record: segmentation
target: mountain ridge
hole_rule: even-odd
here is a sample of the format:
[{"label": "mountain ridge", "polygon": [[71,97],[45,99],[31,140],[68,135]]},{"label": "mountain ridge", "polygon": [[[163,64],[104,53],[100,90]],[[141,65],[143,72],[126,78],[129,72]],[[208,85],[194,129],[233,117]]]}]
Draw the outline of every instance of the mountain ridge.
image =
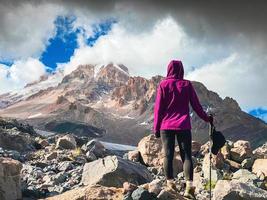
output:
[{"label": "mountain ridge", "polygon": [[[0,101],[4,105],[0,111],[1,116],[17,118],[27,122],[42,130],[46,130],[58,132],[63,132],[68,130],[76,134],[94,137],[99,137],[108,142],[113,142],[134,145],[146,134],[151,133],[153,122],[153,109],[155,97],[155,92],[158,84],[164,77],[157,75],[149,79],[139,76],[130,76],[127,67],[121,64],[109,63],[105,65],[80,65],[73,71],[67,75],[55,74],[39,82],[33,84],[29,84],[24,90],[34,92],[23,95],[23,89],[17,96],[13,93],[0,96]],[[224,133],[228,139],[234,140],[243,139],[251,141],[252,146],[255,147],[260,145],[267,140],[267,125],[262,121],[242,111],[238,104],[234,99],[227,97],[223,99],[216,93],[207,89],[202,83],[198,82],[192,81],[204,109],[212,111],[215,115],[215,126]],[[193,138],[203,143],[208,140],[208,125],[202,121],[191,111],[192,128]]]}]

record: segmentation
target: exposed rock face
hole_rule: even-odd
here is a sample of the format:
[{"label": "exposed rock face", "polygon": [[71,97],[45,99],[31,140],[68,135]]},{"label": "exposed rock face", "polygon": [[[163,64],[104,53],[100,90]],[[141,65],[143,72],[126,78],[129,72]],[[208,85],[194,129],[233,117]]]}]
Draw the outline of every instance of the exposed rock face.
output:
[{"label": "exposed rock face", "polygon": [[[0,111],[1,116],[7,116],[19,118],[25,120],[43,130],[48,130],[62,133],[67,130],[78,135],[89,135],[95,137],[101,137],[106,141],[136,145],[145,133],[150,132],[153,124],[153,109],[155,98],[156,89],[159,83],[164,77],[160,76],[156,76],[149,79],[142,77],[130,77],[127,67],[120,64],[110,63],[102,66],[90,65],[81,65],[75,70],[60,79],[57,83],[49,84],[46,83],[51,77],[41,80],[38,83],[30,84],[21,93],[0,95],[0,104],[3,104],[5,108]],[[262,144],[267,138],[267,124],[243,112],[235,100],[228,97],[221,99],[217,93],[208,90],[203,84],[196,82],[192,82],[197,92],[204,109],[210,108],[216,115],[216,127],[225,134],[226,138],[230,138],[235,141],[241,139],[250,141],[253,148]],[[207,130],[207,124],[200,119],[196,114],[192,112],[192,125],[193,139],[201,143],[205,143],[208,139]],[[30,96],[28,91],[34,91]],[[99,132],[94,130],[99,128]]]},{"label": "exposed rock face", "polygon": [[99,185],[95,185],[93,186],[88,186],[76,189],[63,193],[63,194],[52,197],[46,198],[46,200],[89,200],[93,199],[117,200],[122,200],[123,198],[123,188],[109,187],[107,187]]},{"label": "exposed rock face", "polygon": [[249,185],[245,183],[242,183],[238,181],[234,180],[230,181],[226,180],[219,180],[216,185],[215,189],[214,190],[214,194],[213,199],[216,200],[226,200],[235,199],[254,200],[262,200],[267,199],[267,191],[263,190],[252,185]]},{"label": "exposed rock face", "polygon": [[117,64],[109,63],[108,65],[104,66],[104,65],[102,66],[97,74],[96,78],[98,82],[99,83],[110,87],[114,87],[119,86],[123,84],[128,81],[129,77],[129,75],[128,68],[121,64]]},{"label": "exposed rock face", "polygon": [[152,177],[147,169],[142,165],[131,161],[125,160],[117,156],[107,156],[107,157],[93,161],[94,162],[86,163],[84,166],[82,177],[82,181],[81,182],[85,185],[102,184],[100,185],[108,186],[121,187],[125,181],[128,181],[135,184],[140,184],[148,182],[152,180]]},{"label": "exposed rock face", "polygon": [[18,161],[8,158],[0,158],[0,199],[3,200],[15,200],[20,199],[22,198],[21,187],[20,175],[20,171],[22,168],[22,164]]}]

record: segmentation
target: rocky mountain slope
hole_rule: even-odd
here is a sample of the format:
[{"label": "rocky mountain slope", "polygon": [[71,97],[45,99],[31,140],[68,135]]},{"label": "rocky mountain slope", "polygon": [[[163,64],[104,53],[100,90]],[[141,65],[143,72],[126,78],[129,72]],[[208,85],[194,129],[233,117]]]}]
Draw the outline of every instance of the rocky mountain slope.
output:
[{"label": "rocky mountain slope", "polygon": [[[124,149],[122,154],[110,150],[108,146],[96,139],[90,139],[70,134],[63,134],[46,137],[39,136],[31,126],[19,123],[15,120],[8,120],[0,118],[0,141],[5,140],[5,145],[1,143],[0,152],[0,200],[7,200],[23,199],[32,200],[38,199],[57,200],[79,200],[83,199],[122,200],[186,200],[183,196],[185,189],[185,180],[179,148],[175,148],[173,167],[174,167],[174,181],[175,187],[170,188],[166,184],[163,167],[162,141],[151,134],[142,138],[135,149]],[[267,143],[256,149],[252,149],[249,141],[240,140],[233,142],[228,140],[217,155],[212,155],[211,164],[211,194],[213,200],[243,199],[260,200],[267,199],[267,171],[266,167],[267,161]],[[194,182],[196,198],[200,200],[209,199],[209,143],[202,145],[196,141],[192,141],[192,156],[194,171]],[[21,135],[21,139],[16,141],[17,145],[11,145],[15,134]],[[22,150],[21,146],[30,147]]]},{"label": "rocky mountain slope", "polygon": [[[153,109],[155,98],[155,92],[158,84],[164,77],[158,76],[147,79],[139,76],[135,77],[130,76],[127,67],[121,64],[110,63],[106,65],[80,65],[71,73],[65,76],[62,72],[58,72],[47,77],[43,77],[37,82],[28,85],[23,90],[6,94],[0,95],[0,116],[16,118],[21,121],[25,121],[38,129],[62,133],[69,132],[79,135],[83,135],[96,138],[100,138],[105,141],[127,144],[136,145],[143,136],[149,134],[152,127],[153,117]],[[251,141],[252,148],[258,146],[264,143],[267,139],[267,125],[263,121],[252,116],[242,111],[236,101],[229,97],[222,99],[214,92],[210,91],[202,84],[198,82],[192,82],[198,94],[204,109],[208,110],[215,114],[215,124],[218,130],[221,130],[225,134],[226,138],[234,141],[242,139]],[[193,138],[202,143],[208,141],[208,125],[202,121],[193,112],[191,113],[193,128]]]}]

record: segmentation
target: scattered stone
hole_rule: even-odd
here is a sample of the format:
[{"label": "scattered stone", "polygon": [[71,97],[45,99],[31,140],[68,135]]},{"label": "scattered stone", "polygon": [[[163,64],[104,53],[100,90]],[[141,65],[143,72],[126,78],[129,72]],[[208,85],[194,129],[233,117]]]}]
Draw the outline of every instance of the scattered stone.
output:
[{"label": "scattered stone", "polygon": [[0,158],[0,199],[3,200],[11,200],[20,199],[22,198],[21,187],[20,172],[22,168],[22,164],[18,161],[8,158],[2,158],[4,157]]},{"label": "scattered stone", "polygon": [[157,196],[155,194],[151,193],[147,190],[142,187],[139,187],[135,190],[134,190],[131,196],[133,200],[157,200]]},{"label": "scattered stone", "polygon": [[73,166],[72,161],[65,161],[58,164],[58,170],[61,171],[67,171],[73,169]]},{"label": "scattered stone", "polygon": [[92,151],[88,151],[86,154],[86,157],[89,162],[96,160],[97,160],[97,158],[93,152]]},{"label": "scattered stone", "polygon": [[44,148],[48,146],[49,146],[49,142],[45,139],[41,139],[41,141],[40,139],[38,143]]},{"label": "scattered stone", "polygon": [[247,158],[243,160],[241,164],[241,167],[244,169],[251,169],[253,165],[254,161],[254,158]]},{"label": "scattered stone", "polygon": [[157,195],[158,200],[185,200],[184,196],[183,198],[179,193],[175,193],[171,191],[164,189],[158,194],[158,197]]},{"label": "scattered stone", "polygon": [[75,149],[76,147],[76,143],[75,138],[71,135],[66,135],[64,136],[63,136],[59,138],[58,139],[56,145],[56,149]]},{"label": "scattered stone", "polygon": [[115,156],[107,156],[105,157],[85,164],[83,169],[82,180],[81,182],[85,185],[100,184],[106,186],[111,186],[120,187],[126,181],[139,185],[148,182],[152,181],[152,177],[146,167],[138,163],[127,160],[122,159],[121,157]]},{"label": "scattered stone", "polygon": [[107,187],[99,185],[96,185],[92,186],[87,186],[71,190],[66,192],[62,194],[47,198],[44,200],[76,200],[88,199],[111,200],[122,200],[123,198],[123,188],[109,187]]},{"label": "scattered stone", "polygon": [[255,160],[255,161],[252,167],[252,172],[253,172],[259,176],[262,174],[265,176],[263,177],[267,177],[267,159],[259,159]]},{"label": "scattered stone", "polygon": [[225,160],[226,159],[230,159],[230,145],[228,143],[224,143],[226,144],[220,149],[222,150],[220,150]]},{"label": "scattered stone", "polygon": [[135,162],[139,162],[140,160],[140,152],[137,150],[132,150],[134,151],[129,151],[128,154],[128,159]]},{"label": "scattered stone", "polygon": [[263,158],[267,159],[267,142],[261,146],[257,148],[253,151],[253,156],[254,154],[255,158],[260,158],[264,159]]},{"label": "scattered stone", "polygon": [[200,152],[201,148],[201,144],[198,142],[193,140],[192,143],[192,155],[195,156]]},{"label": "scattered stone", "polygon": [[45,157],[46,160],[52,160],[57,158],[57,153],[55,150],[54,152],[47,154]]},{"label": "scattered stone", "polygon": [[149,183],[148,188],[149,188],[148,191],[157,195],[159,194],[162,188],[162,181],[159,179],[154,179],[153,181]]},{"label": "scattered stone", "polygon": [[225,159],[225,162],[229,165],[231,170],[234,171],[236,171],[241,168],[241,165],[238,163],[234,161],[227,159]]},{"label": "scattered stone", "polygon": [[83,152],[87,152],[90,151],[98,158],[103,158],[106,154],[106,150],[104,146],[99,140],[95,139],[94,139],[92,140],[91,140],[87,143],[82,146],[81,149]]},{"label": "scattered stone", "polygon": [[240,169],[234,173],[232,177],[232,179],[236,179],[240,181],[240,182],[247,183],[247,182],[251,183],[256,182],[257,179],[258,181],[258,177],[257,176],[246,169]]},{"label": "scattered stone", "polygon": [[123,190],[124,188],[123,193],[125,194],[129,192],[131,192],[135,190],[136,188],[137,190],[137,186],[134,184],[128,182],[124,182],[123,185]]},{"label": "scattered stone", "polygon": [[213,199],[220,200],[240,199],[252,200],[262,200],[267,199],[267,191],[264,190],[257,187],[253,185],[240,182],[237,180],[231,180],[233,181],[225,180],[219,180],[216,185],[214,191],[213,195]]},{"label": "scattered stone", "polygon": [[238,141],[234,143],[234,147],[230,149],[230,156],[232,160],[237,162],[240,163],[245,159],[251,157],[252,155],[252,150],[250,146],[250,143],[247,141],[242,140],[238,140]]}]

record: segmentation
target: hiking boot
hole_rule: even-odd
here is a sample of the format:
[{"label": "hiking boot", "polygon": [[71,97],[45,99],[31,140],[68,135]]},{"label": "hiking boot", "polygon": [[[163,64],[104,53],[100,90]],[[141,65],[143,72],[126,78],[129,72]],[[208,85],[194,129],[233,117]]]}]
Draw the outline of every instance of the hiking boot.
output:
[{"label": "hiking boot", "polygon": [[167,188],[173,191],[178,191],[177,187],[176,189],[175,181],[173,180],[167,180]]},{"label": "hiking boot", "polygon": [[184,197],[188,198],[186,199],[191,199],[196,200],[195,193],[195,187],[186,187],[184,195]]}]

